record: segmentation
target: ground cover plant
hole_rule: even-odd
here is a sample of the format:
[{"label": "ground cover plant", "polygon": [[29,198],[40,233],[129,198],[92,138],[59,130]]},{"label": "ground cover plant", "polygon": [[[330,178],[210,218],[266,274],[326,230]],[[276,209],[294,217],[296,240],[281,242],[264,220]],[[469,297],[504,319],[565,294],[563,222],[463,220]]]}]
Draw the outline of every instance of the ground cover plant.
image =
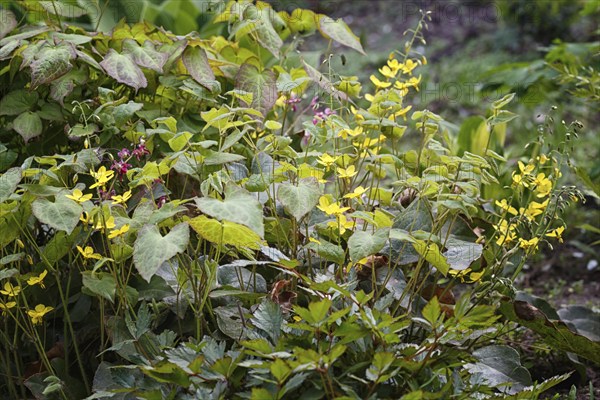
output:
[{"label": "ground cover plant", "polygon": [[[431,15],[424,10],[415,26],[407,30],[405,46],[391,51],[367,82],[332,67],[332,43],[363,55],[361,42],[344,22],[304,9],[277,11],[264,2],[213,2],[204,12],[205,23],[194,30],[172,32],[149,21],[132,24],[122,21],[101,32],[103,15],[93,13],[93,2],[21,2],[2,11],[0,38],[0,172],[0,324],[0,392],[7,398],[164,398],[337,399],[536,398],[570,376],[534,381],[512,342],[518,326],[538,334],[545,345],[568,354],[575,366],[600,362],[600,343],[594,333],[595,314],[587,309],[554,310],[543,300],[520,292],[514,284],[529,257],[562,241],[567,223],[561,218],[564,207],[584,200],[577,188],[560,183],[571,164],[571,141],[584,128],[579,121],[561,121],[550,108],[519,158],[506,159],[503,150],[507,129],[518,122],[511,108],[513,92],[489,104],[486,114],[452,122],[413,101],[429,63],[417,47],[424,43]],[[318,35],[331,44],[317,63],[297,49]]]}]

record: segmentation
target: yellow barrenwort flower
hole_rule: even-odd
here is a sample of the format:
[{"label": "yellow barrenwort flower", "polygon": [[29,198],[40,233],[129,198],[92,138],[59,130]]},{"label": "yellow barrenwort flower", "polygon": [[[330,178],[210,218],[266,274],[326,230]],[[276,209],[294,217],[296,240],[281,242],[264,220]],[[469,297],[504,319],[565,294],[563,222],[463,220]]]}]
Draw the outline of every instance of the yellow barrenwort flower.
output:
[{"label": "yellow barrenwort flower", "polygon": [[2,311],[2,315],[5,315],[8,310],[15,307],[17,303],[13,301],[9,302],[3,303],[0,303],[0,310]]},{"label": "yellow barrenwort flower", "polygon": [[105,222],[104,224],[102,220],[100,220],[94,227],[94,229],[101,230],[107,229],[111,229],[115,228],[115,221],[113,216],[110,216]]},{"label": "yellow barrenwort flower", "polygon": [[116,205],[117,204],[122,204],[124,205],[128,199],[129,200],[131,197],[131,190],[129,190],[122,194],[124,195],[118,195],[112,196],[112,204]]},{"label": "yellow barrenwort flower", "polygon": [[368,190],[361,186],[359,186],[351,193],[349,193],[343,196],[345,198],[350,198],[348,199],[356,198],[362,196]]},{"label": "yellow barrenwort flower", "polygon": [[4,285],[4,290],[0,290],[0,293],[9,297],[14,297],[18,296],[21,291],[21,287],[19,285],[15,286],[13,286],[10,282],[6,282]]},{"label": "yellow barrenwort flower", "polygon": [[545,173],[539,173],[534,180],[533,184],[535,185],[535,191],[537,197],[544,197],[548,195],[552,190],[552,181],[545,177]]},{"label": "yellow barrenwort flower", "polygon": [[340,207],[339,203],[335,202],[331,203],[327,196],[321,196],[319,200],[319,205],[317,207],[328,215],[336,215],[341,214],[346,211],[350,209],[349,207]]},{"label": "yellow barrenwort flower", "polygon": [[79,219],[82,222],[87,225],[88,224],[92,223],[91,222],[89,213],[88,213],[84,211],[81,215]]},{"label": "yellow barrenwort flower", "polygon": [[497,245],[502,245],[507,244],[515,240],[516,238],[515,226],[511,223],[510,226],[506,220],[502,220],[499,225],[494,225],[494,227],[499,233],[498,239],[496,241]]},{"label": "yellow barrenwort flower", "polygon": [[557,228],[545,234],[547,235],[544,236],[556,238],[561,243],[563,243],[562,233],[564,232],[565,228],[564,226],[561,226]]},{"label": "yellow barrenwort flower", "polygon": [[407,63],[401,63],[400,65],[402,69],[403,73],[408,74],[412,74],[412,72],[418,65],[418,63],[411,59],[409,59],[405,62]]},{"label": "yellow barrenwort flower", "polygon": [[375,75],[371,75],[370,78],[371,82],[378,88],[376,89],[383,89],[387,88],[391,86],[391,83],[389,82],[384,82],[379,80]]},{"label": "yellow barrenwort flower", "polygon": [[387,65],[386,65],[381,68],[379,68],[379,72],[384,76],[387,78],[392,79],[394,79],[396,76],[398,72],[398,70],[395,70],[391,68]]},{"label": "yellow barrenwort flower", "polygon": [[538,249],[539,238],[535,237],[533,239],[527,240],[520,238],[519,239],[519,247],[520,247],[527,251],[532,250],[534,251]]},{"label": "yellow barrenwort flower", "polygon": [[121,227],[121,228],[113,230],[109,233],[108,238],[111,239],[115,238],[119,236],[123,235],[128,232],[130,227],[129,224],[126,224]]},{"label": "yellow barrenwort flower", "polygon": [[541,154],[541,155],[537,157],[537,159],[541,165],[545,164],[549,159],[545,154]]},{"label": "yellow barrenwort flower", "polygon": [[86,246],[85,249],[80,246],[76,246],[79,252],[84,258],[89,259],[100,259],[103,257],[99,254],[94,252],[93,248],[90,246]]},{"label": "yellow barrenwort flower", "polygon": [[354,165],[350,165],[347,169],[337,167],[338,176],[341,178],[351,178],[356,175],[357,175],[358,172],[356,170]]},{"label": "yellow barrenwort flower", "polygon": [[352,220],[347,220],[347,218],[342,214],[337,214],[336,217],[336,221],[331,221],[327,223],[328,227],[335,229],[339,229],[339,234],[342,235],[347,231],[345,230],[353,229],[355,224],[356,223]]},{"label": "yellow barrenwort flower", "polygon": [[98,170],[97,172],[91,171],[90,170],[90,174],[96,181],[92,186],[91,184],[90,189],[92,189],[100,186],[103,187],[114,177],[114,171],[112,170],[106,170],[105,166],[101,166]]},{"label": "yellow barrenwort flower", "polygon": [[329,153],[325,153],[321,155],[317,161],[320,164],[328,168],[329,167],[336,162],[339,158],[339,156],[334,157],[328,154]]},{"label": "yellow barrenwort flower", "polygon": [[28,285],[32,286],[38,284],[41,286],[39,287],[45,288],[45,286],[43,282],[44,279],[47,274],[47,270],[44,270],[43,272],[38,275],[40,276],[35,277],[35,276],[28,279],[27,281]]},{"label": "yellow barrenwort flower", "polygon": [[509,213],[516,216],[518,214],[517,210],[513,207],[509,205],[506,199],[502,199],[501,201],[497,201],[495,202],[496,206]]},{"label": "yellow barrenwort flower", "polygon": [[28,310],[27,313],[31,318],[33,324],[39,324],[47,313],[53,310],[53,307],[47,306],[42,305],[44,304],[37,304],[34,310]]},{"label": "yellow barrenwort flower", "polygon": [[351,137],[355,137],[363,133],[363,128],[360,126],[355,127],[357,128],[351,129],[343,129],[338,132],[338,137],[342,137],[340,138],[346,139],[350,136]]},{"label": "yellow barrenwort flower", "polygon": [[520,208],[520,214],[525,216],[530,222],[534,221],[535,217],[543,213],[549,203],[549,199],[548,199],[542,203],[540,203],[533,201],[529,203],[527,209]]},{"label": "yellow barrenwort flower", "polygon": [[75,189],[72,194],[73,195],[66,195],[64,196],[79,203],[82,203],[91,199],[92,198],[92,194],[83,195],[82,191],[78,189]]}]

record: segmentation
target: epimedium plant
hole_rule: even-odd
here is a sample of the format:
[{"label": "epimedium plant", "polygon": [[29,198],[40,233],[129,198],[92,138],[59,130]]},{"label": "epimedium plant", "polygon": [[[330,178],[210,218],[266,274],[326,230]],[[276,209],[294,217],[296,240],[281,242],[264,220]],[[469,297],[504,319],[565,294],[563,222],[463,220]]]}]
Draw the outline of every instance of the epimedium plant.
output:
[{"label": "epimedium plant", "polygon": [[[423,39],[428,13],[408,35],[406,47],[394,53],[370,80],[368,94],[356,77],[341,76],[331,68],[329,50],[317,65],[300,51],[302,41],[318,32],[332,43],[364,53],[359,40],[344,23],[309,11],[277,12],[264,2],[215,2],[210,37],[193,32],[181,37],[149,23],[117,24],[111,33],[89,32],[50,16],[45,24],[19,26],[6,10],[0,41],[0,78],[6,90],[1,99],[0,195],[2,347],[3,390],[11,397],[106,398],[448,398],[534,398],[568,376],[535,383],[520,362],[519,353],[504,341],[516,322],[544,335],[553,347],[598,362],[600,343],[520,297],[513,284],[528,257],[562,237],[561,207],[580,196],[575,189],[558,185],[569,146],[552,148],[543,140],[555,126],[551,117],[522,159],[508,162],[500,151],[508,125],[516,116],[507,110],[512,94],[492,103],[489,115],[470,120],[460,130],[429,110],[413,110],[410,98],[419,89],[420,71],[428,61],[412,47]],[[582,128],[575,123],[554,129],[565,137]],[[404,136],[417,137],[417,147]]]}]

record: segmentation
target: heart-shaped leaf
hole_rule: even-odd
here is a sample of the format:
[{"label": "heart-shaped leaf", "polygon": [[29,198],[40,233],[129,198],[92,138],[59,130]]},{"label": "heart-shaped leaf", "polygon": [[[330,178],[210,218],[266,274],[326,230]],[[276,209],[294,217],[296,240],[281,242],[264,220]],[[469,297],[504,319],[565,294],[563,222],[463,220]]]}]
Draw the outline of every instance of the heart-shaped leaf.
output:
[{"label": "heart-shaped leaf", "polygon": [[20,134],[24,141],[27,143],[29,140],[38,136],[42,133],[42,123],[41,119],[37,113],[29,111],[26,111],[19,115],[13,122],[13,128],[16,132]]},{"label": "heart-shaped leaf", "polygon": [[33,214],[40,222],[44,223],[57,230],[67,232],[69,235],[75,228],[83,211],[82,207],[76,202],[67,198],[63,195],[56,195],[55,203],[43,198],[38,199],[33,202],[32,207]]},{"label": "heart-shaped leaf", "polygon": [[162,264],[178,254],[184,252],[189,241],[189,227],[185,222],[174,227],[168,234],[163,237],[156,225],[147,225],[141,228],[134,245],[133,259],[136,267],[142,278],[149,282],[153,275],[155,274]]},{"label": "heart-shaped leaf", "polygon": [[250,248],[255,250],[259,250],[262,244],[261,239],[255,232],[245,226],[227,220],[220,222],[202,215],[189,221],[190,226],[204,239],[216,244],[223,245],[231,245],[240,248]]},{"label": "heart-shaped leaf", "polygon": [[382,249],[388,240],[389,230],[387,229],[380,229],[374,233],[363,231],[355,231],[348,241],[349,254],[352,261],[356,262],[368,256],[376,253]]},{"label": "heart-shaped leaf", "polygon": [[156,51],[151,41],[145,41],[143,47],[139,46],[135,40],[131,39],[125,39],[123,42],[123,54],[130,54],[133,60],[138,66],[154,70],[159,73],[163,73],[163,67],[168,58],[168,54]]},{"label": "heart-shaped leaf", "polygon": [[5,172],[0,178],[0,203],[1,203],[8,199],[14,192],[16,188],[22,177],[22,173],[21,169],[16,167],[17,168],[12,168]]},{"label": "heart-shaped leaf", "polygon": [[283,205],[286,211],[292,215],[298,220],[311,211],[318,203],[321,193],[320,186],[315,178],[308,178],[300,181],[297,186],[290,183],[284,183],[280,185],[277,194],[278,199]]},{"label": "heart-shaped leaf", "polygon": [[100,64],[107,73],[118,82],[128,85],[138,90],[147,86],[147,80],[144,74],[134,61],[131,55],[127,54],[126,55],[120,54],[113,49],[109,49],[108,53]]},{"label": "heart-shaped leaf", "polygon": [[479,373],[484,380],[506,393],[513,394],[532,384],[531,377],[527,369],[521,366],[519,354],[516,350],[510,347],[501,345],[491,345],[476,350],[472,353],[479,361],[474,364],[467,364],[466,368],[473,374]]},{"label": "heart-shaped leaf", "polygon": [[358,37],[352,33],[350,29],[342,19],[334,20],[332,18],[322,15],[318,15],[318,27],[323,36],[329,39],[331,39],[341,44],[351,48],[363,54],[365,53]]}]

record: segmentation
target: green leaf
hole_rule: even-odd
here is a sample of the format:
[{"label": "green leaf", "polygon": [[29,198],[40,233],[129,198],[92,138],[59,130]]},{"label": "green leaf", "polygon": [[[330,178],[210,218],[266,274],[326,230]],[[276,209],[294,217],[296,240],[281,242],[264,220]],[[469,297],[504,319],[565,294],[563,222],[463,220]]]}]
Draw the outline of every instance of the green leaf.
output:
[{"label": "green leaf", "polygon": [[100,63],[100,64],[107,74],[116,80],[117,82],[125,84],[138,90],[147,86],[148,82],[143,72],[135,63],[131,55],[125,54],[127,55],[120,54],[113,49],[109,49],[108,53]]},{"label": "green leaf", "polygon": [[18,133],[19,133],[25,142],[26,143],[31,139],[39,136],[42,132],[42,123],[41,119],[37,113],[29,111],[26,111],[19,115],[13,122],[13,129]]},{"label": "green leaf", "polygon": [[501,345],[491,345],[476,350],[472,353],[479,361],[474,364],[466,364],[465,366],[471,374],[479,373],[489,384],[508,394],[512,394],[517,392],[532,384],[531,377],[527,369],[521,366],[519,354],[516,350],[510,347]]},{"label": "green leaf", "polygon": [[113,303],[116,291],[116,282],[113,276],[106,273],[93,273],[90,271],[84,271],[82,274],[82,285],[90,292],[85,294],[97,295]]},{"label": "green leaf", "polygon": [[0,9],[0,39],[2,39],[15,28],[17,27],[18,23],[15,16],[13,12],[9,10],[2,8],[4,9]]},{"label": "green leaf", "polygon": [[36,91],[29,91],[21,89],[7,93],[0,102],[0,115],[17,115],[30,110],[35,106],[38,100],[39,96]]},{"label": "green leaf", "polygon": [[515,93],[510,93],[500,98],[502,99],[497,100],[492,103],[492,108],[497,110],[502,108],[513,100],[515,96]]},{"label": "green leaf", "polygon": [[215,76],[210,66],[205,50],[200,47],[187,46],[182,56],[182,60],[188,72],[195,81],[213,93],[217,92],[220,87],[219,83],[215,80]]},{"label": "green leaf", "polygon": [[157,271],[162,264],[178,254],[184,252],[189,241],[189,228],[185,222],[174,227],[168,234],[163,237],[156,225],[145,225],[139,232],[136,240],[134,246],[133,260],[136,267],[142,277],[148,282]]},{"label": "green leaf", "polygon": [[235,80],[235,88],[241,90],[252,93],[253,99],[251,105],[245,104],[245,105],[260,111],[263,116],[267,114],[273,107],[278,97],[276,81],[276,76],[273,71],[267,70],[260,72],[257,67],[249,63],[244,63],[240,68]]},{"label": "green leaf", "polygon": [[600,342],[595,342],[584,336],[574,332],[562,321],[549,320],[545,314],[537,308],[524,301],[516,301],[512,302],[503,302],[500,307],[500,311],[506,318],[530,329],[537,333],[544,341],[556,349],[573,353],[599,364],[600,356]]},{"label": "green leaf", "polygon": [[558,313],[562,321],[574,327],[578,333],[595,342],[600,342],[600,315],[587,307],[581,306],[569,306],[559,310]]},{"label": "green leaf", "polygon": [[163,72],[163,67],[168,58],[168,54],[156,51],[153,43],[149,41],[144,42],[143,47],[138,45],[136,41],[132,39],[125,39],[123,42],[123,55],[130,55],[135,63],[139,66],[150,69],[162,74]]},{"label": "green leaf", "polygon": [[16,167],[10,169],[0,176],[0,203],[2,203],[6,200],[13,194],[22,178],[22,172],[20,168]]},{"label": "green leaf", "polygon": [[70,234],[62,231],[56,232],[54,236],[47,242],[42,251],[42,258],[53,265],[69,253],[69,252],[75,245],[77,236],[80,234],[82,228],[78,227]]},{"label": "green leaf", "polygon": [[72,66],[70,60],[74,55],[73,50],[69,48],[69,45],[65,44],[59,46],[47,47],[43,47],[42,51],[36,56],[36,60],[30,64],[32,81],[32,90],[43,84],[46,84],[57,79],[71,70]]},{"label": "green leaf", "polygon": [[473,116],[464,120],[460,128],[458,135],[458,142],[460,153],[461,154],[466,151],[483,156],[489,137],[489,131],[485,119],[480,116]]},{"label": "green leaf", "polygon": [[437,297],[433,297],[422,309],[422,315],[431,325],[433,327],[437,326],[437,322],[441,314],[441,307]]},{"label": "green leaf", "polygon": [[253,231],[245,226],[227,220],[220,222],[202,215],[189,221],[190,226],[204,239],[220,245],[230,245],[241,248],[247,248],[259,250],[261,245],[261,238]]},{"label": "green leaf", "polygon": [[351,260],[356,262],[370,255],[376,254],[378,252],[384,247],[387,241],[389,233],[389,229],[379,229],[374,234],[366,231],[355,231],[348,241],[348,247]]},{"label": "green leaf", "polygon": [[477,243],[464,241],[451,237],[444,243],[447,250],[443,255],[447,260],[452,270],[466,270],[471,264],[473,262],[481,257],[483,249],[482,245]]},{"label": "green leaf", "polygon": [[67,198],[63,195],[56,195],[55,203],[43,198],[35,200],[32,205],[32,211],[34,215],[40,222],[44,223],[57,230],[67,232],[69,235],[75,228],[83,211],[82,207],[74,201]]},{"label": "green leaf", "polygon": [[253,196],[241,189],[232,189],[232,187],[228,187],[225,192],[225,200],[222,201],[212,198],[203,197],[194,199],[197,206],[200,211],[220,221],[229,221],[246,226],[251,229],[262,238],[264,237],[263,211],[260,202]]},{"label": "green leaf", "polygon": [[362,46],[358,37],[354,35],[350,29],[342,19],[334,20],[332,18],[322,15],[318,15],[318,27],[321,33],[325,38],[333,40],[341,44],[351,48],[363,54],[366,54]]},{"label": "green leaf", "polygon": [[277,198],[283,205],[286,211],[298,220],[310,212],[317,205],[322,192],[319,184],[316,178],[307,178],[305,179],[301,179],[297,186],[290,183],[281,183],[277,192]]},{"label": "green leaf", "polygon": [[283,323],[283,315],[280,306],[274,302],[268,299],[264,299],[261,303],[256,311],[252,315],[251,321],[253,325],[262,330],[272,339],[273,343],[276,344],[280,336],[282,323]]},{"label": "green leaf", "polygon": [[412,245],[419,254],[423,258],[432,265],[440,272],[445,276],[446,276],[450,268],[450,266],[436,243],[431,243],[427,244],[424,240],[416,240]]}]

